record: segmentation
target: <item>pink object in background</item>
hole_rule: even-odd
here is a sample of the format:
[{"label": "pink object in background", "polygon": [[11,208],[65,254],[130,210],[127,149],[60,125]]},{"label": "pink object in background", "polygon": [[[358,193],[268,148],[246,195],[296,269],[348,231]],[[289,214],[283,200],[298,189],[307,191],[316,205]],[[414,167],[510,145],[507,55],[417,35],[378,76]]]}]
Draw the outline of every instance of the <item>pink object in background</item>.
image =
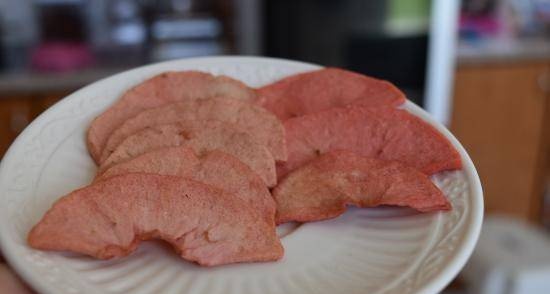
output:
[{"label": "pink object in background", "polygon": [[32,68],[41,71],[64,72],[86,68],[91,66],[95,63],[95,59],[90,49],[85,44],[66,42],[50,42],[39,45],[33,52],[31,58],[31,64]]},{"label": "pink object in background", "polygon": [[502,29],[502,25],[500,21],[495,17],[491,15],[483,16],[473,16],[461,15],[459,21],[460,30],[463,32],[465,31],[472,32],[476,32],[478,35],[491,36],[497,35]]}]

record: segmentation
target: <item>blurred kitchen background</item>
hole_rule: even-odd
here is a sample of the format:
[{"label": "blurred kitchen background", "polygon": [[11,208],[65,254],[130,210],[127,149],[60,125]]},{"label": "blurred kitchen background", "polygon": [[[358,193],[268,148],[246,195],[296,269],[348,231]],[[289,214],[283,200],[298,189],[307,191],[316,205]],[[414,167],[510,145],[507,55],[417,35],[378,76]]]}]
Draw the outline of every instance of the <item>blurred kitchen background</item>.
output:
[{"label": "blurred kitchen background", "polygon": [[64,96],[93,81],[136,66],[170,59],[211,55],[255,55],[287,58],[346,68],[392,81],[406,92],[409,98],[426,109],[448,126],[470,153],[479,171],[484,188],[487,220],[476,252],[459,278],[446,289],[444,293],[550,293],[550,60],[550,0],[342,0],[64,0],[0,0],[0,157],[17,135],[38,115]]}]

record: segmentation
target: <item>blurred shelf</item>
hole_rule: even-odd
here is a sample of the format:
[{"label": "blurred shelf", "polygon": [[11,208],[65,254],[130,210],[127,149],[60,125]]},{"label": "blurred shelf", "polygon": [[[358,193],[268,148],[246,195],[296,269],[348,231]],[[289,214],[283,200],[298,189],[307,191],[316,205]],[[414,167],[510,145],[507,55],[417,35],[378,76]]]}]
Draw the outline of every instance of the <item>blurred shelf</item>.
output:
[{"label": "blurred shelf", "polygon": [[510,40],[506,41],[498,40],[480,40],[473,42],[467,42],[462,40],[458,42],[457,51],[457,64],[499,63],[525,61],[546,60],[550,60],[550,40],[540,39],[527,39],[525,40]]}]

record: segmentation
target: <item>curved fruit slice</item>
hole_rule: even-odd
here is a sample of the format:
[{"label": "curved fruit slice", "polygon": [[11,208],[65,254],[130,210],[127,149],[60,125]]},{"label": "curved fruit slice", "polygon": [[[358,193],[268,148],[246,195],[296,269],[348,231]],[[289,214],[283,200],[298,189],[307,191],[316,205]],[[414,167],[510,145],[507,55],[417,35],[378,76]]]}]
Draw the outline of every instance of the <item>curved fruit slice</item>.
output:
[{"label": "curved fruit slice", "polygon": [[381,205],[388,205],[407,206],[422,212],[451,209],[450,204],[439,189],[431,182],[428,176],[410,167],[405,166],[399,163],[360,156],[351,152],[339,150],[330,152],[320,156],[313,161],[289,174],[274,190],[273,195],[277,205],[276,223],[282,223],[290,221],[308,222],[333,218],[345,212],[347,203],[360,207],[373,207]]},{"label": "curved fruit slice", "polygon": [[168,103],[190,99],[201,99],[219,96],[223,96],[250,101],[255,100],[255,91],[241,82],[225,76],[214,76],[207,73],[195,71],[183,71],[179,72],[166,72],[153,77],[128,90],[117,102],[93,120],[87,133],[87,146],[92,157],[98,164],[103,149],[111,133],[127,119],[146,109],[162,106]]},{"label": "curved fruit slice", "polygon": [[224,97],[211,98],[196,100],[187,100],[180,102],[168,104],[160,107],[146,110],[127,120],[117,129],[112,133],[107,142],[103,151],[100,162],[103,162],[112,152],[126,137],[139,131],[146,127],[163,124],[173,123],[184,120],[216,120],[234,124],[252,135],[260,143],[266,146],[272,154],[275,160],[283,161],[287,158],[284,127],[277,117],[263,108],[245,101]]},{"label": "curved fruit slice", "polygon": [[263,179],[267,186],[273,187],[276,183],[275,162],[271,154],[264,145],[259,144],[249,133],[241,130],[234,125],[217,121],[185,121],[172,124],[160,125],[147,128],[125,139],[100,167],[99,174],[115,164],[123,162],[141,154],[163,147],[186,146],[194,150],[195,154],[201,156],[205,153],[214,150],[220,150],[235,157],[247,165]]},{"label": "curved fruit slice", "polygon": [[352,151],[360,155],[387,160],[394,160],[415,168],[429,175],[442,171],[462,168],[460,156],[448,140],[433,127],[419,118],[404,110],[387,107],[354,107],[336,108],[326,111],[291,119],[284,122],[287,135],[288,161],[277,166],[277,170],[279,178],[319,155],[332,150],[343,149]]},{"label": "curved fruit slice", "polygon": [[239,262],[278,260],[283,255],[283,249],[276,234],[274,224],[268,224],[262,216],[245,202],[232,194],[202,183],[179,177],[147,174],[128,174],[97,182],[87,187],[75,191],[57,201],[30,232],[28,238],[29,245],[37,249],[56,250],[69,250],[102,259],[125,256],[135,250],[140,241],[157,238],[167,241],[185,259],[209,266]]},{"label": "curved fruit slice", "polygon": [[351,104],[362,106],[374,106],[387,105],[396,106],[405,102],[405,95],[392,84],[386,81],[380,80],[356,73],[336,68],[326,68],[318,70],[295,75],[286,78],[258,89],[258,103],[275,114],[283,121],[290,118],[326,110],[333,107],[339,107]]},{"label": "curved fruit slice", "polygon": [[116,176],[131,173],[147,173],[180,176],[201,182],[231,193],[248,202],[250,206],[261,212],[270,222],[274,222],[275,204],[270,193],[262,179],[245,164],[236,158],[218,150],[209,152],[198,158],[190,147],[166,147],[142,154],[127,161],[113,166],[97,177],[95,181],[102,180]]}]

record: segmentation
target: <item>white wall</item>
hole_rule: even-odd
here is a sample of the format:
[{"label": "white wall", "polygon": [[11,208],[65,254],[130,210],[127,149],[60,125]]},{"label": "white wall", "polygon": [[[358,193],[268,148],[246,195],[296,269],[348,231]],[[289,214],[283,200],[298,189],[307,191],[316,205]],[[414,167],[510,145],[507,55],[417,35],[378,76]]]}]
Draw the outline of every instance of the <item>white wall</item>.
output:
[{"label": "white wall", "polygon": [[458,18],[460,6],[460,0],[433,0],[429,37],[427,73],[426,74],[425,108],[439,121],[446,125],[449,123],[451,111],[454,74],[455,64],[455,53],[456,43],[458,36]]}]

